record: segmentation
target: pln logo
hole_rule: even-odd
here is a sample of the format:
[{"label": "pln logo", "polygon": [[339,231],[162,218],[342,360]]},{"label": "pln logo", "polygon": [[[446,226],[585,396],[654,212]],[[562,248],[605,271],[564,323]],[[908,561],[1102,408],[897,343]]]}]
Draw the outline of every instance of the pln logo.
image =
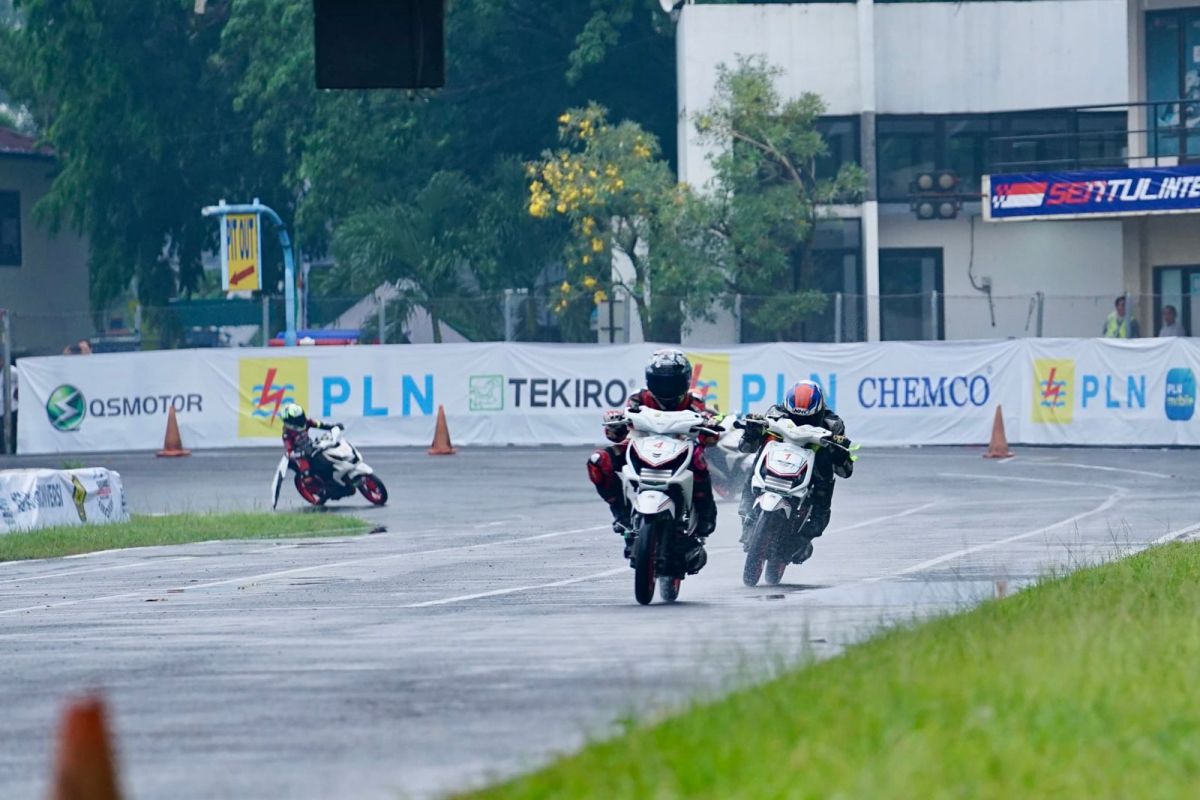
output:
[{"label": "pln logo", "polygon": [[1196,401],[1196,383],[1194,374],[1190,368],[1173,368],[1168,371],[1166,379],[1165,406],[1165,413],[1168,420],[1177,421],[1187,421],[1193,418]]},{"label": "pln logo", "polygon": [[239,362],[239,399],[238,438],[263,438],[281,435],[281,424],[278,419],[282,406],[294,402],[306,407],[308,403],[308,363],[306,358],[244,359]]},{"label": "pln logo", "polygon": [[688,359],[692,362],[693,368],[691,391],[701,397],[710,409],[718,408],[723,411],[728,411],[731,404],[731,398],[729,394],[730,378],[729,353],[686,353]]},{"label": "pln logo", "polygon": [[1065,424],[1072,422],[1074,405],[1073,398],[1075,379],[1075,362],[1071,359],[1034,359],[1034,368],[1032,421],[1036,423]]}]

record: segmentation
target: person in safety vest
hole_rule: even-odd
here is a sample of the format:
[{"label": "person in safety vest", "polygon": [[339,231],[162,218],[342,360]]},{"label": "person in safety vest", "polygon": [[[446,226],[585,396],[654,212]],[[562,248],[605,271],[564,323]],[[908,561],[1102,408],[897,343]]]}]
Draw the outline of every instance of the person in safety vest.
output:
[{"label": "person in safety vest", "polygon": [[1114,310],[1108,315],[1101,335],[1106,338],[1138,338],[1139,334],[1138,322],[1126,315],[1126,297],[1122,295],[1117,297],[1114,303]]}]

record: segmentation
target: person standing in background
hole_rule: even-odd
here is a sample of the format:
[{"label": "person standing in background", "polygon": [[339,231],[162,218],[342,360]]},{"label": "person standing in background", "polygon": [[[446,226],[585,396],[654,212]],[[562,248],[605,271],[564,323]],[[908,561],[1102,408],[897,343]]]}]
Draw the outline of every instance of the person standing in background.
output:
[{"label": "person standing in background", "polygon": [[1107,317],[1102,333],[1103,338],[1138,338],[1139,332],[1137,321],[1128,317],[1126,313],[1126,297],[1122,295],[1117,297],[1114,303],[1114,309]]},{"label": "person standing in background", "polygon": [[1165,305],[1162,310],[1162,316],[1163,324],[1159,331],[1158,336],[1161,337],[1187,336],[1187,333],[1182,324],[1177,321],[1177,309],[1172,305]]}]

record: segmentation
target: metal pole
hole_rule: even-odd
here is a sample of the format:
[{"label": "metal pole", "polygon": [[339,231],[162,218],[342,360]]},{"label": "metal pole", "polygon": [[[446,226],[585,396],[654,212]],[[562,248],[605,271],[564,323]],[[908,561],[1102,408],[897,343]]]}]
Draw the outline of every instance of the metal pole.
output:
[{"label": "metal pole", "polygon": [[834,343],[841,343],[843,339],[842,335],[843,323],[843,292],[836,292],[834,299]]},{"label": "metal pole", "polygon": [[207,206],[202,209],[202,215],[223,217],[230,213],[257,213],[266,215],[276,226],[284,260],[285,277],[284,281],[285,323],[285,346],[296,346],[296,319],[297,305],[295,257],[289,235],[279,215],[271,208],[262,204],[256,198],[252,204],[226,204],[223,200],[217,206]]},{"label": "metal pole", "polygon": [[504,341],[509,342],[513,341],[514,335],[514,324],[512,307],[513,291],[510,287],[504,290],[503,310],[504,326]]},{"label": "metal pole", "polygon": [[939,339],[938,299],[939,294],[936,290],[932,290],[930,297],[930,320],[931,340],[935,341]]},{"label": "metal pole", "polygon": [[267,294],[263,293],[261,297],[262,314],[261,318],[262,338],[262,346],[265,347],[269,346],[270,336],[270,302]]},{"label": "metal pole", "polygon": [[7,310],[0,310],[0,335],[3,339],[2,349],[3,365],[3,419],[4,453],[15,453],[15,437],[12,422],[12,360],[10,319]]},{"label": "metal pole", "polygon": [[614,306],[615,300],[615,291],[613,291],[608,300],[608,310],[609,344],[615,344],[615,310]]},{"label": "metal pole", "polygon": [[378,340],[380,344],[386,344],[386,300],[381,293],[377,293],[377,322],[379,331],[378,334]]},{"label": "metal pole", "polygon": [[1125,317],[1126,331],[1130,338],[1132,338],[1132,322],[1134,318],[1133,309],[1131,302],[1132,295],[1127,290],[1123,295],[1125,302]]},{"label": "metal pole", "polygon": [[742,332],[742,295],[736,294],[734,301],[734,312],[736,329],[735,333],[737,343],[743,343]]},{"label": "metal pole", "polygon": [[1036,336],[1039,338],[1043,337],[1043,324],[1044,306],[1045,294],[1041,290],[1036,293]]}]

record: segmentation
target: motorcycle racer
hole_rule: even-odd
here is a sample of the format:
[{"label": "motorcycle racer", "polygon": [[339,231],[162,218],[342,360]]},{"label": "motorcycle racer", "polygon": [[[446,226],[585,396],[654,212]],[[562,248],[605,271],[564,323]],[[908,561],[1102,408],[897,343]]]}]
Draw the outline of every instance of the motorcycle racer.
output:
[{"label": "motorcycle racer", "polygon": [[[810,380],[803,380],[792,385],[785,395],[784,403],[770,406],[763,415],[748,415],[744,421],[744,431],[739,451],[749,453],[758,453],[767,441],[765,420],[789,418],[796,425],[810,425],[827,429],[833,434],[829,439],[837,447],[822,447],[816,454],[811,494],[812,510],[802,532],[810,541],[809,547],[797,554],[800,562],[811,555],[811,540],[820,536],[829,524],[835,476],[849,478],[853,471],[853,460],[849,451],[850,441],[845,435],[844,421],[826,406],[820,385]],[[738,512],[743,524],[743,544],[754,518],[754,493],[752,487],[753,471],[746,478]]]},{"label": "motorcycle racer", "polygon": [[[608,505],[613,518],[613,530],[626,537],[627,558],[633,533],[629,510],[619,475],[626,461],[630,425],[624,410],[605,411],[603,422],[604,434],[611,444],[593,451],[587,465],[589,478],[600,496]],[[680,350],[665,349],[654,352],[645,368],[646,386],[627,400],[627,409],[635,412],[643,408],[671,411],[691,411],[710,417],[702,397],[691,392],[692,364]],[[711,479],[704,456],[704,446],[715,444],[717,437],[715,433],[700,432],[692,460],[693,484],[693,502],[696,513],[696,537],[702,541],[716,528],[716,507],[712,492]]]},{"label": "motorcycle racer", "polygon": [[309,429],[332,430],[337,425],[308,418],[304,410],[298,403],[288,403],[281,409],[280,416],[283,428],[282,438],[285,451],[289,457],[295,459],[303,471],[320,471],[325,479],[332,476],[327,463],[321,458],[312,458],[312,442],[308,435]]}]

